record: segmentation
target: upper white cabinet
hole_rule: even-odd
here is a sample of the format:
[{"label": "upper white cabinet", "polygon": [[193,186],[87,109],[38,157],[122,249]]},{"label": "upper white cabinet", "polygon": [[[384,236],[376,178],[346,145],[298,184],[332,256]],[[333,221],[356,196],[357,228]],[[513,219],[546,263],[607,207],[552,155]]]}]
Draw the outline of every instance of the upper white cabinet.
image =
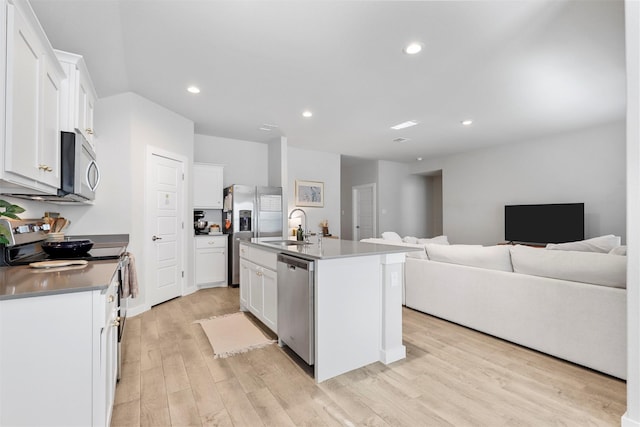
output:
[{"label": "upper white cabinet", "polygon": [[2,99],[2,106],[5,118],[3,131],[5,156],[2,165],[2,179],[10,185],[16,185],[48,194],[55,194],[60,183],[60,105],[61,87],[65,74],[56,57],[32,10],[27,2],[15,0],[11,2],[2,1],[2,17],[6,22],[6,52],[2,69],[5,90]]},{"label": "upper white cabinet", "polygon": [[193,186],[194,190],[193,199],[193,207],[199,209],[223,209],[223,166],[214,164],[194,163],[193,170]]},{"label": "upper white cabinet", "polygon": [[97,97],[94,87],[82,56],[75,54],[57,50],[55,52],[68,78],[62,82],[61,112],[61,122],[62,130],[72,132],[78,132],[84,136],[87,141],[93,144],[94,130],[93,121],[94,111],[94,107]]}]

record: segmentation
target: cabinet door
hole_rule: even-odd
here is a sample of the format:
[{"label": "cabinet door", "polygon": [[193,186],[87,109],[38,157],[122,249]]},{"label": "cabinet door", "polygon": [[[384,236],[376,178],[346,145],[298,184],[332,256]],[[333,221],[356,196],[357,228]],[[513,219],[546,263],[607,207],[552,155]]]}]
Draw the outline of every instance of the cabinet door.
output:
[{"label": "cabinet door", "polygon": [[213,248],[209,249],[196,249],[196,285],[211,283],[222,283],[226,282],[226,253],[224,249],[218,248]]},{"label": "cabinet door", "polygon": [[14,6],[10,5],[7,8],[8,17],[7,28],[7,73],[6,92],[7,98],[6,121],[6,147],[5,170],[35,180],[39,179],[39,171],[37,162],[38,152],[38,136],[40,117],[39,101],[42,51],[40,42],[26,21]]},{"label": "cabinet door", "polygon": [[263,268],[257,266],[253,264],[250,264],[251,268],[250,274],[251,278],[250,280],[249,297],[249,308],[251,312],[259,318],[263,317],[262,316],[263,310],[263,286],[262,282],[263,272]]},{"label": "cabinet door", "polygon": [[271,330],[277,334],[277,272],[268,269],[264,269],[262,277],[263,287],[263,321]]},{"label": "cabinet door", "polygon": [[194,208],[209,209],[223,209],[223,167],[218,165],[200,164],[194,164],[193,170],[194,180],[194,193],[193,198]]},{"label": "cabinet door", "polygon": [[94,132],[93,127],[93,114],[95,101],[91,87],[91,83],[86,74],[82,72],[79,72],[78,97],[77,103],[78,107],[77,118],[77,131],[81,133],[87,140],[89,142],[93,144],[93,136]]},{"label": "cabinet door", "polygon": [[50,61],[50,58],[44,58],[43,65],[44,72],[42,90],[42,122],[39,152],[39,181],[56,188],[60,187],[60,126],[59,113],[61,82]]},{"label": "cabinet door", "polygon": [[240,306],[241,310],[246,309],[244,310],[249,310],[249,299],[250,285],[252,274],[250,263],[244,260],[245,259],[240,259],[240,281],[239,285],[240,289],[240,297],[239,295],[240,302]]}]

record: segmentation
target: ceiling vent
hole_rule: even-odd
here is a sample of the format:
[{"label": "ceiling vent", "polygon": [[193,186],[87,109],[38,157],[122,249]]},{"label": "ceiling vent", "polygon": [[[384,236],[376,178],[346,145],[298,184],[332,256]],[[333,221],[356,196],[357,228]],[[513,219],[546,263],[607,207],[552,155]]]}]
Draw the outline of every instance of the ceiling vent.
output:
[{"label": "ceiling vent", "polygon": [[393,139],[393,142],[399,142],[397,143],[406,142],[410,140],[411,139],[400,137]]}]

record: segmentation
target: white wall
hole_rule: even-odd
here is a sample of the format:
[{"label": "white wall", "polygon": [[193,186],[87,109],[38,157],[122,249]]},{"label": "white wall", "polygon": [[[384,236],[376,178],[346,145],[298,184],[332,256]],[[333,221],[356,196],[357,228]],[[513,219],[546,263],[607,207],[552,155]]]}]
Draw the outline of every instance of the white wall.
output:
[{"label": "white wall", "polygon": [[295,207],[295,180],[315,181],[324,182],[324,207],[300,207],[307,213],[308,227],[313,233],[319,231],[321,221],[326,219],[329,223],[329,230],[331,234],[337,235],[340,229],[340,154],[305,150],[289,146],[287,150],[288,154],[287,162],[288,166],[288,207],[286,217]]},{"label": "white wall", "polygon": [[224,177],[223,182],[225,187],[236,184],[265,186],[269,185],[269,144],[196,134],[194,140],[194,158],[196,162],[224,164]]},{"label": "white wall", "polygon": [[[341,228],[338,233],[342,239],[353,240],[352,222],[353,224],[352,188],[355,186],[369,184],[377,184],[378,178],[378,162],[374,160],[364,159],[347,156],[341,156]],[[374,231],[379,234],[377,230]]]},{"label": "white wall", "polygon": [[[133,314],[147,309],[145,260],[149,255],[144,251],[148,236],[145,230],[147,220],[142,214],[145,210],[145,192],[147,147],[151,146],[186,157],[185,205],[183,211],[184,215],[190,215],[192,200],[192,189],[190,171],[193,160],[193,122],[133,93],[126,93],[115,96],[99,99],[96,105],[95,119],[97,155],[103,177],[93,206],[52,206],[72,222],[66,234],[130,234],[129,251],[133,253],[136,259],[138,278],[141,290],[139,297],[131,301],[129,306]],[[185,260],[185,285],[193,289],[193,235],[191,227],[186,227],[184,234],[187,249]],[[185,221],[190,224],[191,216],[186,216]]]},{"label": "white wall", "polygon": [[544,139],[508,145],[504,145],[428,160],[410,165],[414,173],[425,173],[442,169],[443,189],[443,231],[452,243],[493,244],[504,240],[504,204],[519,204],[585,202],[585,234],[587,238],[607,234],[626,236],[625,213],[625,122],[618,122],[572,133],[557,135]]},{"label": "white wall", "polygon": [[627,306],[628,322],[627,331],[628,343],[627,392],[627,410],[622,419],[623,427],[640,427],[640,287],[640,79],[640,2],[627,0],[625,4],[626,34],[627,92],[627,240],[628,247],[627,292]]}]

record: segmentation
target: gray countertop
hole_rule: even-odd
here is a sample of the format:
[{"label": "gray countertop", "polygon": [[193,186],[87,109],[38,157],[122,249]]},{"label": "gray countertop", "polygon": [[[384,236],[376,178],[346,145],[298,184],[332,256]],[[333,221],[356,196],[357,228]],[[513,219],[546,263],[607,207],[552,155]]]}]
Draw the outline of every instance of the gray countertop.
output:
[{"label": "gray countertop", "polygon": [[[26,266],[6,266],[0,267],[0,300],[40,296],[107,289],[118,267],[119,260],[101,260],[99,261],[90,261],[86,266],[73,266],[43,269]],[[129,242],[129,234],[111,234],[109,235],[88,235],[66,236],[71,239],[91,239],[94,243],[94,248],[121,246],[124,252]]]},{"label": "gray countertop", "polygon": [[246,242],[262,249],[266,249],[277,252],[285,253],[303,258],[315,260],[334,259],[341,258],[376,255],[411,252],[419,249],[405,247],[355,241],[327,238],[323,238],[321,246],[316,242],[304,245],[297,245],[292,240],[292,245],[285,241],[271,242],[266,241],[258,242]]},{"label": "gray countertop", "polygon": [[60,294],[74,292],[99,290],[106,289],[118,267],[118,260],[106,260],[102,261],[92,261],[84,266],[74,266],[43,269],[24,266],[0,267],[0,300]]}]

